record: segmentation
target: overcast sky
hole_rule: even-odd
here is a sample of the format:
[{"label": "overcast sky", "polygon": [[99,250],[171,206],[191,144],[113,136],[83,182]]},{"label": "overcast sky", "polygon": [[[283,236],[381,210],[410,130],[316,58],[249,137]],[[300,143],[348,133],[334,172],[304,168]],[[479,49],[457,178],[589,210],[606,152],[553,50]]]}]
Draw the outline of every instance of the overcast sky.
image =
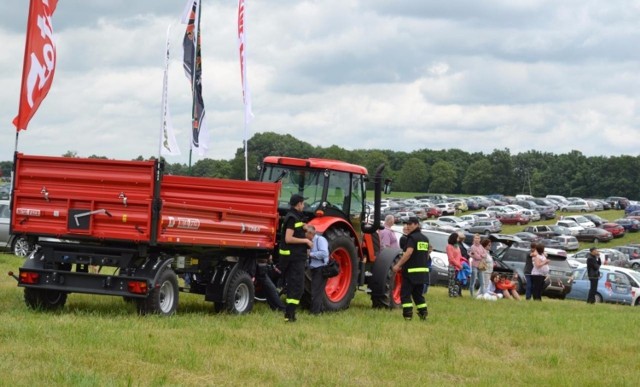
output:
[{"label": "overcast sky", "polygon": [[[317,146],[335,145],[348,149],[390,149],[396,151],[458,148],[468,152],[490,153],[497,148],[517,153],[533,149],[560,154],[576,149],[587,155],[638,155],[640,148],[640,50],[640,1],[548,0],[429,1],[425,0],[246,0],[248,75],[255,117],[249,126],[249,134],[268,131],[291,135]],[[52,89],[25,131],[20,131],[19,152],[57,156],[71,150],[84,157],[94,154],[126,159],[157,155],[166,29],[172,23],[169,103],[183,156],[168,158],[169,162],[188,162],[191,100],[190,86],[181,67],[183,25],[178,23],[186,0],[60,0],[53,18],[58,58]],[[202,0],[203,93],[211,136],[207,158],[230,159],[243,142],[244,124],[237,42],[237,0]],[[11,160],[16,132],[11,122],[17,113],[28,7],[28,1],[1,1],[0,6],[0,120],[3,124],[0,160]],[[202,158],[194,153],[194,162]]]}]

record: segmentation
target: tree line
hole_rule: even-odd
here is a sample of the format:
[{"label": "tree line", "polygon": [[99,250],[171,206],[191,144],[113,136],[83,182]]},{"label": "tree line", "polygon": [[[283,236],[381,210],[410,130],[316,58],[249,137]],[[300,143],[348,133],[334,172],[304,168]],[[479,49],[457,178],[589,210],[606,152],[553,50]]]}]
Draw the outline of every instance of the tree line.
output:
[{"label": "tree line", "polygon": [[[382,163],[386,164],[385,175],[393,180],[393,190],[403,192],[464,194],[485,194],[498,193],[509,195],[524,193],[540,196],[548,194],[585,197],[625,196],[629,198],[640,198],[640,156],[586,156],[576,150],[563,154],[555,154],[533,150],[512,155],[508,148],[494,150],[490,153],[477,152],[471,153],[458,149],[441,150],[421,149],[409,152],[375,149],[347,150],[336,145],[327,147],[313,146],[290,135],[266,132],[255,134],[248,142],[249,179],[255,180],[258,176],[257,166],[264,157],[271,155],[305,158],[323,158],[340,160],[365,166],[371,174]],[[239,147],[231,160],[202,159],[193,164],[191,168],[186,164],[165,162],[165,173],[219,178],[244,179],[244,149]],[[12,161],[0,162],[3,176],[9,176],[12,166]],[[76,152],[70,151],[62,156],[77,157]],[[103,156],[91,155],[96,158],[107,158]],[[139,155],[138,160],[145,159]]]}]

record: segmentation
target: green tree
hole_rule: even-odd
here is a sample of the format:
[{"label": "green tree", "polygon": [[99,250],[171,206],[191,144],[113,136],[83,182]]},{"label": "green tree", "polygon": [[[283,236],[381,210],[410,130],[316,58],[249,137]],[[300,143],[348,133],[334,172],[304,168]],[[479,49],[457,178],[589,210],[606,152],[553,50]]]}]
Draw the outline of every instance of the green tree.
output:
[{"label": "green tree", "polygon": [[417,158],[410,158],[405,162],[403,166],[398,172],[396,181],[394,185],[396,190],[408,192],[426,192],[426,184],[428,175],[426,166],[423,161]]},{"label": "green tree", "polygon": [[491,163],[486,159],[481,159],[469,165],[465,174],[462,185],[463,193],[472,194],[488,194],[496,192],[493,179],[492,180],[493,172]]},{"label": "green tree", "polygon": [[432,179],[429,188],[429,192],[438,193],[451,193],[455,190],[457,178],[455,168],[450,162],[444,161],[438,161],[431,167],[431,175]]}]

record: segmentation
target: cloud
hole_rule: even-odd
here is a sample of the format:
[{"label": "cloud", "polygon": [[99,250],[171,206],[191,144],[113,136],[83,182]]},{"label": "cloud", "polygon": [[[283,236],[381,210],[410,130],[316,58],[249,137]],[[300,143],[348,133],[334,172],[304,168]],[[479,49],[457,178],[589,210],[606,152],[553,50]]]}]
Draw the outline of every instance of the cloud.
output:
[{"label": "cloud", "polygon": [[[633,44],[639,37],[640,3],[533,0],[514,1],[390,2],[384,0],[306,1],[283,0],[273,3],[248,1],[246,15],[248,78],[252,93],[255,118],[248,127],[249,133],[269,131],[292,135],[319,147],[335,145],[348,149],[374,148],[408,151],[424,148],[442,149],[457,148],[472,152],[486,152],[507,147],[514,153],[535,149],[559,154],[576,148],[588,155],[637,154],[639,76],[637,70],[639,55]],[[83,156],[94,154],[126,159],[157,154],[166,26],[172,24],[169,102],[183,155],[169,162],[187,162],[190,127],[191,91],[181,67],[183,25],[177,23],[185,3],[166,0],[152,2],[67,0],[59,2],[53,22],[58,46],[58,64],[51,91],[25,132],[20,132],[20,152],[59,155],[73,149]],[[208,2],[202,5],[203,91],[212,141],[207,157],[229,160],[242,145],[244,128],[236,30],[236,2]],[[0,6],[0,36],[5,54],[0,59],[0,120],[6,124],[0,143],[1,159],[11,160],[15,134],[11,122],[17,111],[27,7],[4,1]]]}]

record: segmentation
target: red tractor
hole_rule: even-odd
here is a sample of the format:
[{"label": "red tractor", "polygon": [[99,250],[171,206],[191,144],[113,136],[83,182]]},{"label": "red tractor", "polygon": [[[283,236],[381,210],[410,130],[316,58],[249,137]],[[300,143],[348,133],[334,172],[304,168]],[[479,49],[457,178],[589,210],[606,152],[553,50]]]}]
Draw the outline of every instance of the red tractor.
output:
[{"label": "red tractor", "polygon": [[[328,280],[326,285],[325,310],[338,310],[347,308],[355,294],[358,285],[368,284],[374,306],[389,306],[389,292],[379,288],[393,287],[388,278],[391,271],[392,260],[386,259],[373,269],[379,247],[377,231],[380,227],[380,197],[383,186],[388,189],[388,181],[383,182],[382,174],[383,166],[379,167],[374,177],[375,197],[373,205],[366,203],[366,185],[368,177],[366,168],[340,161],[320,159],[303,159],[271,156],[265,158],[261,169],[260,180],[264,182],[281,182],[281,189],[278,210],[282,218],[289,209],[288,200],[292,194],[299,194],[306,198],[304,213],[309,224],[313,225],[329,242],[330,254],[340,265],[340,274]],[[370,216],[373,212],[373,220],[370,224],[366,222]]]}]

